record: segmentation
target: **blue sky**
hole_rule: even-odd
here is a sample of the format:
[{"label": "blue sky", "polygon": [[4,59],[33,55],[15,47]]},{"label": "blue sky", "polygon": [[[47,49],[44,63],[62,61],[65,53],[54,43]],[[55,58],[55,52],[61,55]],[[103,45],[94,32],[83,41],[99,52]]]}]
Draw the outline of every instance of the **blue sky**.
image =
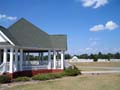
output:
[{"label": "blue sky", "polygon": [[0,10],[0,25],[7,27],[21,18],[24,17],[35,25],[47,32],[51,34],[67,34],[68,42],[68,52],[72,54],[91,53],[96,53],[100,51],[104,53],[110,52],[112,53],[119,52],[120,50],[120,40],[119,35],[120,37],[120,0],[0,0],[1,1]]}]

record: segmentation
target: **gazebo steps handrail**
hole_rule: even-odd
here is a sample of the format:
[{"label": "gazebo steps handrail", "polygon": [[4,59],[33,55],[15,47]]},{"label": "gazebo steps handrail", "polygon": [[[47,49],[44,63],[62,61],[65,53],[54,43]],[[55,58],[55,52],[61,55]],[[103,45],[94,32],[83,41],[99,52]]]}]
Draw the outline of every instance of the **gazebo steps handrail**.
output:
[{"label": "gazebo steps handrail", "polygon": [[4,64],[6,63],[2,63],[0,66],[0,69]]},{"label": "gazebo steps handrail", "polygon": [[2,63],[0,66],[0,74],[3,74],[4,72],[8,72],[9,68],[9,62],[5,63]]}]

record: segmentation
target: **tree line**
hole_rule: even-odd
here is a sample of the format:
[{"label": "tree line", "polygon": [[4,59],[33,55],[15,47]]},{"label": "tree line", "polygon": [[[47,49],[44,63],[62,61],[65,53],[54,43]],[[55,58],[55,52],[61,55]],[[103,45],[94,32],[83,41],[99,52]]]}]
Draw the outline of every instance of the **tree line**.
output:
[{"label": "tree line", "polygon": [[[114,59],[120,59],[120,53],[119,52],[112,54],[114,53],[110,53],[104,54],[100,52],[96,54],[87,54],[75,55],[65,54],[65,59],[70,59],[74,56],[77,56],[79,60],[80,59],[94,59],[94,61],[97,61],[99,59],[109,59],[107,60]],[[30,55],[30,60],[37,60],[38,58],[38,56],[36,56]],[[48,60],[48,55],[46,55],[42,58],[45,60]],[[60,58],[60,55],[57,55],[57,58]],[[52,60],[53,59],[53,55],[51,55]]]},{"label": "tree line", "polygon": [[[104,54],[100,52],[97,54],[88,54],[74,55],[75,56],[76,56],[80,59],[94,59],[94,61],[97,61],[99,59],[109,59],[107,60],[114,59],[120,59],[120,53],[119,52],[112,54],[114,53],[110,53]],[[72,57],[69,53],[67,56],[67,59],[72,58]]]}]

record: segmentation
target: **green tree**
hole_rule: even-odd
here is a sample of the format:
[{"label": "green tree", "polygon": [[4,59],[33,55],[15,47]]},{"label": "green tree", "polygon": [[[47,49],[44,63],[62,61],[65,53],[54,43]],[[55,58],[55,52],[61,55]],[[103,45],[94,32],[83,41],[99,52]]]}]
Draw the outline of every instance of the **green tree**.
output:
[{"label": "green tree", "polygon": [[94,62],[97,62],[98,60],[98,55],[96,54],[93,55]]},{"label": "green tree", "polygon": [[71,59],[71,55],[69,54],[65,54],[65,59]]},{"label": "green tree", "polygon": [[120,53],[118,52],[114,55],[115,59],[120,59]]},{"label": "green tree", "polygon": [[87,59],[89,58],[88,54],[84,54],[80,55],[80,58]]},{"label": "green tree", "polygon": [[103,59],[103,55],[100,51],[98,54],[98,58],[101,59]]}]

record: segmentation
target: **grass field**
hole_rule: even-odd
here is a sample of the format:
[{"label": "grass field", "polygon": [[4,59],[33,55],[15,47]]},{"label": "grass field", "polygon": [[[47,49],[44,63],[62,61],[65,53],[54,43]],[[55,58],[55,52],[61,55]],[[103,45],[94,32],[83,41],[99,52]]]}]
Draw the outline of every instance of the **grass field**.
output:
[{"label": "grass field", "polygon": [[83,63],[85,62],[82,62],[78,63],[70,63],[73,64],[77,66],[93,66],[106,67],[120,67],[120,62],[87,62]]},{"label": "grass field", "polygon": [[96,68],[91,68],[85,67],[77,66],[79,70],[84,71],[108,71],[108,69]]},{"label": "grass field", "polygon": [[79,63],[70,63],[73,65],[77,66],[80,70],[85,71],[105,71],[109,69],[96,68],[88,68],[89,66],[96,67],[120,67],[120,62],[84,62],[86,63],[81,62]]},{"label": "grass field", "polygon": [[55,80],[48,81],[44,81],[33,84],[21,85],[9,88],[8,90],[120,90],[120,75],[116,74],[114,75],[98,75],[88,76],[80,75],[76,77],[67,77]]},{"label": "grass field", "polygon": [[[3,87],[6,89],[2,89],[0,86],[0,90],[120,90],[120,74],[109,74],[105,75],[81,75],[74,77],[66,77],[58,79],[45,81],[33,82],[28,83],[30,84],[22,83],[18,84],[17,86],[16,82],[14,86],[14,84],[9,84],[7,87]],[[103,62],[105,63],[99,62],[100,63],[96,62],[92,62],[94,63],[71,63],[75,65],[80,69],[79,66],[90,66],[107,67],[120,67],[120,62]],[[96,70],[94,69],[86,68],[88,69],[84,69],[87,70]]]}]

